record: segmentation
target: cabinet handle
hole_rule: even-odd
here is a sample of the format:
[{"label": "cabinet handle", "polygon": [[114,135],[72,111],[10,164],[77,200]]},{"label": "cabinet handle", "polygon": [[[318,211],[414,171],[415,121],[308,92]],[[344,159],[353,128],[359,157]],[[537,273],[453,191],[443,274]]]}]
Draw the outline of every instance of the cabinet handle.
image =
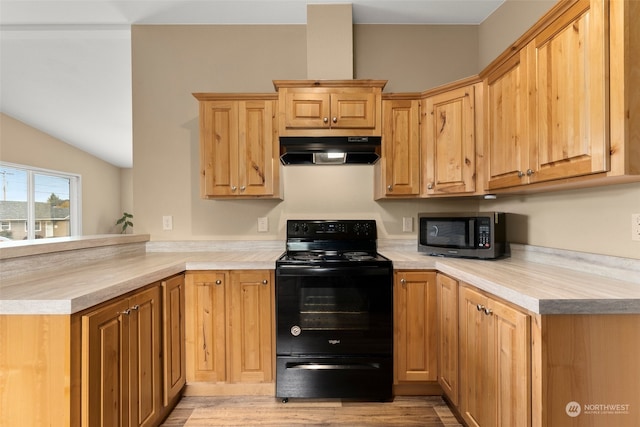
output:
[{"label": "cabinet handle", "polygon": [[223,282],[219,279],[218,278],[215,282],[216,285],[221,285],[222,283]]},{"label": "cabinet handle", "polygon": [[477,308],[478,311],[482,311],[486,308],[481,304],[477,304],[476,308]]},{"label": "cabinet handle", "polygon": [[233,192],[235,192],[237,188],[236,186],[231,186],[232,193]]},{"label": "cabinet handle", "polygon": [[128,307],[127,309],[121,312],[120,314],[126,315],[130,315],[131,311],[130,307],[129,309]]},{"label": "cabinet handle", "polygon": [[484,309],[484,313],[487,315],[492,315],[493,313],[493,312],[490,308],[486,307]]},{"label": "cabinet handle", "polygon": [[263,285],[267,285],[268,284],[268,280],[264,279],[262,282]]},{"label": "cabinet handle", "polygon": [[337,121],[337,117],[333,117],[332,121],[334,122],[332,123],[337,123],[338,119]]},{"label": "cabinet handle", "polygon": [[139,310],[140,306],[136,304],[136,306],[135,304],[132,308],[131,306],[131,310],[137,310],[135,311]]},{"label": "cabinet handle", "polygon": [[534,174],[534,171],[532,169],[528,169],[526,173],[528,177],[529,176],[530,176]]},{"label": "cabinet handle", "polygon": [[433,183],[429,183],[427,186],[428,189],[431,190],[433,189],[434,185]]},{"label": "cabinet handle", "polygon": [[519,170],[518,173],[518,177],[521,178],[525,175],[524,174],[523,172]]},{"label": "cabinet handle", "polygon": [[326,117],[324,117],[323,120],[324,123],[328,123],[328,118]]},{"label": "cabinet handle", "polygon": [[404,278],[403,277],[400,281],[400,283],[403,285],[401,286],[406,286],[406,279]]},{"label": "cabinet handle", "polygon": [[392,185],[388,185],[387,188],[388,191],[393,191],[393,187]]},{"label": "cabinet handle", "polygon": [[240,189],[241,192],[244,192],[246,188],[246,186],[241,186]]}]

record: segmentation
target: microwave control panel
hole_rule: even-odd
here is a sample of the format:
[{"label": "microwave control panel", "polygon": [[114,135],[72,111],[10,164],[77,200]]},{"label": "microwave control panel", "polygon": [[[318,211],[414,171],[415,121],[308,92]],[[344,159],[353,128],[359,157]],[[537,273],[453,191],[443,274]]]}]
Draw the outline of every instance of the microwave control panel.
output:
[{"label": "microwave control panel", "polygon": [[480,248],[491,248],[491,235],[490,218],[478,218],[478,222],[477,235],[478,235],[477,246]]}]

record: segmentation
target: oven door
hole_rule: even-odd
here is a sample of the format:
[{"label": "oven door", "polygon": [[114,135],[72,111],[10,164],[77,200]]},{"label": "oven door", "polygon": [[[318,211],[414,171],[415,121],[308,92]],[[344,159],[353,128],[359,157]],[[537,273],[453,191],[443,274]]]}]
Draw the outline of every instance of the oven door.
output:
[{"label": "oven door", "polygon": [[365,266],[279,266],[276,270],[276,303],[277,331],[276,350],[278,355],[385,355],[392,354],[393,348],[392,283],[393,273],[391,264],[378,263]]}]

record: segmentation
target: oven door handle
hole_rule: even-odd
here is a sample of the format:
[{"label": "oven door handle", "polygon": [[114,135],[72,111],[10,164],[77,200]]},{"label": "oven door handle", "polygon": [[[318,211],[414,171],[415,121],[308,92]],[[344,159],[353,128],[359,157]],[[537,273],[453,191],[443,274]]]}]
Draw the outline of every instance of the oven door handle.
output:
[{"label": "oven door handle", "polygon": [[331,267],[309,266],[292,266],[284,265],[276,267],[276,275],[283,276],[307,276],[312,275],[316,276],[327,275],[336,275],[365,276],[388,275],[392,273],[392,268],[385,266],[353,266]]},{"label": "oven door handle", "polygon": [[352,370],[356,369],[363,370],[375,370],[380,369],[380,363],[367,363],[333,364],[314,363],[308,362],[304,363],[286,363],[286,369],[314,370]]}]

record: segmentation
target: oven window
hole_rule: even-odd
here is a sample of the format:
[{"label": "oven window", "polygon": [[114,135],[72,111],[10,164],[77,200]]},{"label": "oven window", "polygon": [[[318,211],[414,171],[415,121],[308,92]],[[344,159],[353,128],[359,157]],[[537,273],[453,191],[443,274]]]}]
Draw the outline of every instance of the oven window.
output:
[{"label": "oven window", "polygon": [[[354,287],[332,286],[328,287],[326,283],[318,286],[307,284],[300,288],[299,308],[300,324],[303,330],[366,330],[370,328],[370,293],[365,292],[363,288]],[[312,281],[307,278],[307,282]]]},{"label": "oven window", "polygon": [[449,219],[441,221],[433,220],[428,220],[425,228],[423,237],[426,241],[426,245],[448,247],[463,248],[468,246],[468,221],[465,219],[462,220]]}]

